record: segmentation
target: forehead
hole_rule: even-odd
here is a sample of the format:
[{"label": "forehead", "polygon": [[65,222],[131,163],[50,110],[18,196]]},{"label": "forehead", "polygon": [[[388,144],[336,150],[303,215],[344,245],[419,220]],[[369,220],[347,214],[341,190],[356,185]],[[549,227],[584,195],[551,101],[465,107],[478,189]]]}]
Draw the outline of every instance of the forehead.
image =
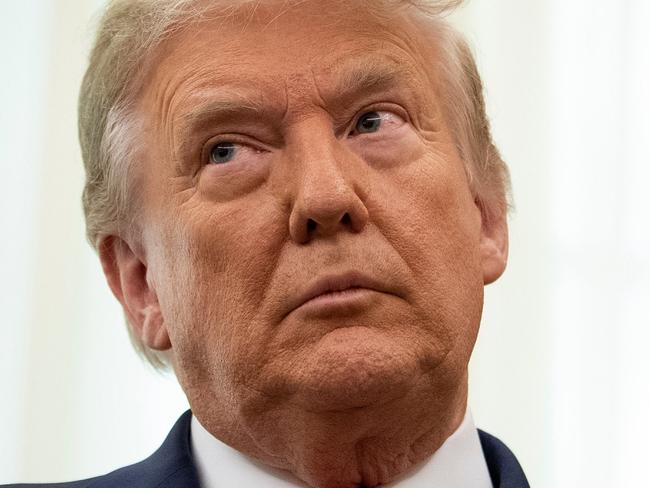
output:
[{"label": "forehead", "polygon": [[150,94],[160,101],[166,99],[168,105],[190,98],[205,98],[216,87],[239,94],[241,99],[253,93],[265,103],[264,97],[276,101],[282,98],[287,105],[293,95],[298,98],[309,93],[312,97],[329,97],[352,83],[374,85],[400,78],[418,83],[432,83],[430,71],[431,46],[426,41],[422,24],[406,11],[395,9],[380,16],[370,12],[372,2],[321,0],[309,0],[287,6],[286,2],[265,1],[221,15],[218,10],[188,25],[160,47],[153,60],[155,67],[151,72]]}]

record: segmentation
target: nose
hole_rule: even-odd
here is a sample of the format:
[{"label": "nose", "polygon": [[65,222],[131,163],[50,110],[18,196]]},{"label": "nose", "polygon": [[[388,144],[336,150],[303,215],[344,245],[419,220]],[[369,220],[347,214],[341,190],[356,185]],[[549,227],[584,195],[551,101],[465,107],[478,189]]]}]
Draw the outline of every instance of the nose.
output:
[{"label": "nose", "polygon": [[318,130],[312,127],[307,136],[300,138],[294,161],[295,195],[289,219],[289,231],[292,240],[299,244],[306,244],[315,238],[331,236],[339,232],[361,233],[368,221],[368,210],[362,199],[364,192],[364,163],[346,150],[331,132],[322,127]]}]

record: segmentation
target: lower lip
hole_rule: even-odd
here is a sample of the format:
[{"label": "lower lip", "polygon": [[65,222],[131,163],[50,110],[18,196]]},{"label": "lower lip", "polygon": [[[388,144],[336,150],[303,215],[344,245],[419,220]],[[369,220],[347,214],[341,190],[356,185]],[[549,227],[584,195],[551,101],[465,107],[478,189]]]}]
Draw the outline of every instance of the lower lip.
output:
[{"label": "lower lip", "polygon": [[380,292],[366,288],[351,288],[345,290],[326,293],[313,298],[301,305],[298,309],[307,313],[314,314],[332,314],[338,312],[353,312],[368,305]]}]

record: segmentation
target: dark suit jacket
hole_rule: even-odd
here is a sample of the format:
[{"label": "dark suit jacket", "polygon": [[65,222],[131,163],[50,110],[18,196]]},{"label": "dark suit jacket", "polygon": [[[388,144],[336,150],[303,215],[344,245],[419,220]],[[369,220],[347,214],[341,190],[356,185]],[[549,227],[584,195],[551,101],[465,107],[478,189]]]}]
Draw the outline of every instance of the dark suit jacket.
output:
[{"label": "dark suit jacket", "polygon": [[[187,410],[178,420],[160,448],[148,458],[136,464],[119,469],[106,475],[85,480],[55,484],[32,484],[6,485],[5,488],[17,487],[90,488],[200,488],[197,473],[192,460],[190,445],[190,429],[191,411]],[[529,488],[529,484],[518,462],[510,450],[500,441],[494,437],[479,430],[480,439],[494,488]]]}]

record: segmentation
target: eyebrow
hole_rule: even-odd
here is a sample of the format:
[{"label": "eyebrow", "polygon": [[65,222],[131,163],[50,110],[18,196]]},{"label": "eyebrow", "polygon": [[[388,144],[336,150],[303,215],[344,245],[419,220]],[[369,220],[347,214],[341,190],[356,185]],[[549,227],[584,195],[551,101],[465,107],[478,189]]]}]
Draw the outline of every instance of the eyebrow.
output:
[{"label": "eyebrow", "polygon": [[225,119],[243,116],[258,115],[269,110],[269,106],[260,100],[256,100],[252,97],[248,97],[239,92],[222,90],[216,92],[210,91],[199,95],[193,94],[193,98],[198,98],[206,101],[199,101],[191,111],[182,114],[178,117],[178,121],[185,127],[193,127],[202,125],[205,121],[212,121],[216,119]]},{"label": "eyebrow", "polygon": [[339,79],[335,85],[336,94],[345,96],[350,93],[365,91],[372,91],[394,85],[407,78],[410,78],[411,73],[409,69],[402,65],[393,64],[377,63],[377,61],[366,61],[363,60],[355,62],[352,66],[343,66],[334,70],[335,77]]},{"label": "eyebrow", "polygon": [[414,74],[408,65],[399,63],[392,60],[360,58],[334,67],[331,72],[335,81],[332,93],[326,94],[326,98],[334,98],[339,103],[346,103],[366,93],[373,93],[407,84]]}]

